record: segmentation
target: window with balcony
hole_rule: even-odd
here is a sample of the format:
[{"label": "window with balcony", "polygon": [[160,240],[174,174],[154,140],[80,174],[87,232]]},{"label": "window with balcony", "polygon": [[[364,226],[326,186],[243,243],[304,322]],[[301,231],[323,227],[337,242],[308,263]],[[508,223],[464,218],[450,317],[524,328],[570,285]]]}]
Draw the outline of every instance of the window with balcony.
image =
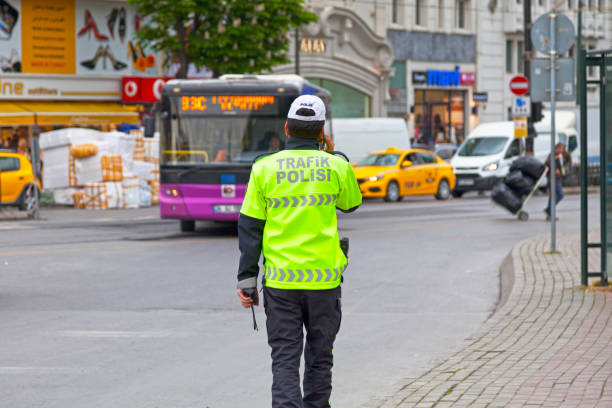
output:
[{"label": "window with balcony", "polygon": [[512,65],[513,59],[513,41],[511,40],[506,40],[506,65],[505,63],[506,69],[506,73],[512,73],[513,71],[513,63]]}]

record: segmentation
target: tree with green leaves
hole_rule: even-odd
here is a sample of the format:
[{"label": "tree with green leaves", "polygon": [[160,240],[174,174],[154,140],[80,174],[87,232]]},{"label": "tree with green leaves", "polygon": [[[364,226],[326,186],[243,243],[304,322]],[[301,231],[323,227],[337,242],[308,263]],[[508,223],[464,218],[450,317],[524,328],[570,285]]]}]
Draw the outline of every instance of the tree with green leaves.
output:
[{"label": "tree with green leaves", "polygon": [[143,16],[146,23],[135,34],[144,46],[156,51],[162,51],[167,55],[166,63],[178,63],[179,67],[176,77],[186,78],[188,66],[193,62],[197,68],[205,67],[213,71],[215,77],[227,73],[254,73],[269,70],[276,65],[289,62],[287,54],[289,43],[289,30],[317,21],[316,15],[306,10],[302,0],[128,0],[128,4],[136,6],[139,14]]}]

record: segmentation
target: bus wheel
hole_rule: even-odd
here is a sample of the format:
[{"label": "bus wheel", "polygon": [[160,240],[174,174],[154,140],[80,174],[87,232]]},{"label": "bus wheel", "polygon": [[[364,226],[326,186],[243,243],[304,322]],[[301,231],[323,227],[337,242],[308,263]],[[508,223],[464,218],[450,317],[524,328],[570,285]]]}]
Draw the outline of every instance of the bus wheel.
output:
[{"label": "bus wheel", "polygon": [[195,229],[195,221],[191,220],[181,220],[180,223],[180,230],[183,232],[193,232]]}]

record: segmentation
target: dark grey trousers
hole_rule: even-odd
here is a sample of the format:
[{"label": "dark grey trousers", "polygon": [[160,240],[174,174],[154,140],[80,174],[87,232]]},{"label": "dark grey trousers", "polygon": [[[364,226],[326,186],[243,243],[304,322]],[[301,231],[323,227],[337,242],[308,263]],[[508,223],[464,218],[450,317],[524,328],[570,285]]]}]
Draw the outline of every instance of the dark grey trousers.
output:
[{"label": "dark grey trousers", "polygon": [[[269,344],[271,349],[273,379],[272,390],[272,408],[318,408],[331,407],[329,402],[332,386],[333,344],[341,324],[341,287],[329,290],[287,290],[264,287],[264,305],[267,318],[266,324]],[[303,383],[303,398],[300,386],[299,366],[303,349],[305,364]],[[306,328],[306,347],[303,346],[303,328]]]}]

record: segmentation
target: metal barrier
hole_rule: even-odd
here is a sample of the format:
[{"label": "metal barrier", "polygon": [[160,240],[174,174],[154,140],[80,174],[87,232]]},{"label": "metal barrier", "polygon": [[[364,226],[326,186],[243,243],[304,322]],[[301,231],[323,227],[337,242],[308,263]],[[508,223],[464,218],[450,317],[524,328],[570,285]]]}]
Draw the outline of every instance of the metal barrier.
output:
[{"label": "metal barrier", "polygon": [[[612,238],[612,209],[608,210],[608,194],[612,194],[612,188],[608,188],[608,184],[612,184],[612,49],[587,51],[579,48],[578,75],[578,82],[580,113],[581,185],[581,281],[582,285],[588,285],[589,278],[599,277],[602,286],[608,286],[607,261],[608,256],[612,256],[612,242],[608,241],[608,226],[610,226]],[[600,242],[588,242],[588,199],[587,190],[589,178],[589,172],[587,156],[587,85],[595,85],[599,87],[600,109],[600,157],[599,174],[600,196]],[[589,248],[599,248],[601,253],[600,272],[588,272],[588,252]],[[587,76],[588,67],[599,67],[599,74],[597,79],[589,80]]]}]

